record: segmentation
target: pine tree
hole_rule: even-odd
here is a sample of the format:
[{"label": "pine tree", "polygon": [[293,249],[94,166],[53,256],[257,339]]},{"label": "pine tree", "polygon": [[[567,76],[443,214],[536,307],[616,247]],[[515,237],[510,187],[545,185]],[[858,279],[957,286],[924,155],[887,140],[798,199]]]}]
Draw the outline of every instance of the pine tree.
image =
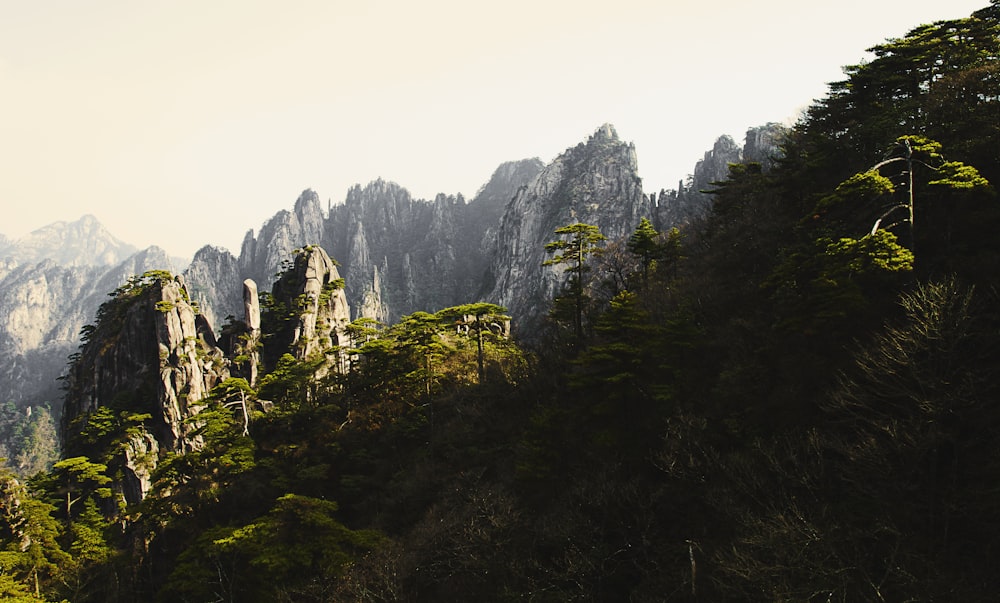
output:
[{"label": "pine tree", "polygon": [[586,264],[586,258],[601,251],[599,244],[607,239],[596,225],[577,223],[555,229],[555,235],[570,235],[569,239],[561,239],[545,244],[545,250],[556,255],[542,263],[546,266],[553,265],[561,266],[570,274],[569,289],[575,304],[575,320],[574,324],[577,340],[583,340],[583,308],[586,295],[586,285],[584,277],[589,268]]},{"label": "pine tree", "polygon": [[639,225],[628,240],[628,250],[641,259],[643,274],[643,287],[647,286],[650,268],[664,253],[664,249],[658,240],[660,234],[653,226],[648,218],[643,217]]}]

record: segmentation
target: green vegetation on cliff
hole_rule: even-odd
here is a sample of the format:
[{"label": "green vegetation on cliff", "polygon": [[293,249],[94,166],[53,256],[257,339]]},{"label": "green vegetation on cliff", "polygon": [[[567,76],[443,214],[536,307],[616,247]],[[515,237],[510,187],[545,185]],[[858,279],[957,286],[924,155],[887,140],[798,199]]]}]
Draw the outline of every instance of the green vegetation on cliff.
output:
[{"label": "green vegetation on cliff", "polygon": [[[992,600],[998,587],[1000,426],[996,372],[1000,337],[1000,204],[990,183],[1000,178],[1000,6],[997,2],[966,19],[931,24],[875,47],[872,62],[854,66],[789,134],[776,166],[737,165],[715,186],[713,211],[702,221],[663,235],[641,221],[630,240],[609,243],[601,259],[561,254],[570,267],[572,346],[554,323],[529,354],[507,338],[506,309],[481,303],[410,314],[392,326],[359,319],[344,329],[351,343],[304,358],[278,353],[256,384],[236,377],[221,381],[189,420],[194,449],[162,456],[143,502],[119,510],[107,491],[113,453],[143,416],[124,408],[94,412],[87,456],[72,455],[24,486],[8,472],[0,476],[0,593],[16,601],[455,601],[461,600],[732,601]],[[274,305],[265,324],[281,324],[291,309]],[[331,370],[330,358],[350,358],[349,370]],[[585,224],[565,234],[593,237]]]}]

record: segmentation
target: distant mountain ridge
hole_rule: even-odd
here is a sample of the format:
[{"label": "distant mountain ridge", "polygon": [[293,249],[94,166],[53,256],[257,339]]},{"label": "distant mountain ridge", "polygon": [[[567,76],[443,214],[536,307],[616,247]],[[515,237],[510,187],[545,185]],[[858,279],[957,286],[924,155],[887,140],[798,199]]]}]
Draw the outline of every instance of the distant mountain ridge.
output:
[{"label": "distant mountain ridge", "polygon": [[36,263],[45,260],[51,260],[61,266],[108,266],[119,263],[138,251],[136,247],[121,241],[114,236],[92,215],[88,214],[73,222],[56,222],[40,228],[17,240],[11,240],[4,237],[0,238],[0,257],[12,259],[20,264]]},{"label": "distant mountain ridge", "polygon": [[519,188],[526,185],[544,167],[537,158],[502,164],[472,200],[467,202],[462,195],[438,195],[432,200],[415,199],[403,186],[381,179],[349,189],[345,201],[324,212],[317,192],[310,190],[302,191],[291,211],[281,210],[258,230],[246,233],[238,258],[221,248],[207,247],[200,249],[185,274],[193,295],[215,325],[228,315],[238,315],[242,306],[240,282],[251,277],[267,291],[282,263],[290,258],[293,250],[311,244],[319,244],[342,265],[347,295],[354,317],[365,316],[388,322],[419,309],[437,309],[468,301],[480,291],[490,252],[487,233]]},{"label": "distant mountain ridge", "polygon": [[68,357],[78,345],[80,329],[90,320],[107,293],[136,271],[169,265],[170,261],[162,250],[151,248],[138,253],[137,248],[116,238],[93,215],[86,215],[73,222],[55,222],[16,240],[0,236],[0,402],[13,402],[17,405],[29,404],[56,403],[62,398],[57,378],[63,370]]},{"label": "distant mountain ridge", "polygon": [[[340,264],[352,315],[392,322],[405,314],[479,300],[504,304],[515,317],[515,327],[536,324],[562,281],[556,269],[542,267],[545,243],[553,239],[555,228],[576,221],[595,223],[611,239],[627,236],[642,217],[653,217],[661,230],[688,221],[707,210],[709,195],[697,192],[713,181],[723,179],[729,162],[766,160],[774,154],[780,129],[772,125],[750,130],[742,147],[724,136],[698,164],[688,186],[646,197],[642,192],[634,146],[619,139],[614,127],[607,124],[545,166],[538,158],[507,162],[499,166],[473,199],[441,194],[431,200],[415,199],[401,185],[381,179],[349,189],[344,203],[324,208],[314,190],[303,191],[290,210],[281,210],[258,229],[247,232],[238,256],[220,247],[204,246],[183,272],[187,287],[211,326],[218,332],[228,315],[242,315],[242,280],[252,278],[266,292],[295,248],[318,243]],[[182,270],[182,264],[154,246],[141,251],[111,235],[93,216],[86,215],[74,222],[56,222],[16,241],[0,234],[0,402],[13,401],[17,406],[60,399],[57,377],[64,371],[66,357],[77,349],[80,328],[92,321],[98,306],[129,276],[155,269]]]},{"label": "distant mountain ridge", "polygon": [[755,160],[769,166],[776,156],[783,127],[775,124],[749,129],[743,146],[724,135],[696,166],[687,186],[646,196],[643,192],[634,146],[620,140],[614,127],[606,123],[584,142],[570,148],[547,166],[537,159],[504,162],[470,201],[459,195],[438,194],[433,200],[416,199],[401,185],[381,179],[349,188],[344,202],[324,210],[316,191],[303,190],[291,210],[281,210],[256,231],[247,231],[238,257],[218,247],[201,248],[185,273],[191,291],[215,326],[228,315],[239,316],[243,278],[253,278],[266,291],[281,265],[297,247],[319,243],[341,264],[353,317],[365,316],[389,323],[417,310],[431,311],[477,299],[506,305],[516,317],[515,324],[530,327],[538,323],[562,282],[559,269],[543,268],[545,242],[552,240],[556,227],[578,221],[596,224],[610,240],[627,237],[643,217],[652,218],[660,230],[691,222],[708,212],[711,196],[703,191],[727,176],[729,164]]}]

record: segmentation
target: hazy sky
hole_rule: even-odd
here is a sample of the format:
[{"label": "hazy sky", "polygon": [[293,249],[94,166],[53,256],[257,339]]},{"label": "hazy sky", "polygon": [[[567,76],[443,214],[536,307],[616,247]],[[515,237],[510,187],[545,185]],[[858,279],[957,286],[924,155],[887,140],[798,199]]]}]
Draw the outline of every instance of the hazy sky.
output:
[{"label": "hazy sky", "polygon": [[471,198],[502,161],[539,156],[546,163],[608,121],[636,147],[646,192],[675,187],[721,133],[741,141],[748,126],[793,119],[804,106],[826,94],[826,83],[842,78],[841,66],[861,62],[867,48],[922,23],[968,16],[988,0],[766,0],[733,2],[722,0],[511,0],[487,2],[464,0],[143,1],[129,0],[0,0],[0,233],[16,238],[49,223],[92,213],[120,238],[139,246],[157,244],[174,254],[189,255],[206,242],[238,251],[244,233],[293,203],[301,190],[312,187],[325,200],[341,203],[349,186],[382,177],[405,186],[416,198],[460,192]]}]

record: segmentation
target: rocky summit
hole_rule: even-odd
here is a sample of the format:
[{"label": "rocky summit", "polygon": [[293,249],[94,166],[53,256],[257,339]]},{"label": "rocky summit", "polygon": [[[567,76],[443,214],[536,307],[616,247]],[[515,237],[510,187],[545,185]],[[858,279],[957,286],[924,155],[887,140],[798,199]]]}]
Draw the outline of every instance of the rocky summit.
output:
[{"label": "rocky summit", "polygon": [[167,272],[149,272],[140,277],[133,277],[116,290],[113,298],[101,306],[96,324],[84,330],[84,342],[68,376],[62,420],[63,441],[67,444],[66,456],[85,454],[87,450],[75,448],[94,439],[87,433],[97,429],[94,415],[103,409],[110,411],[112,420],[129,422],[129,415],[119,414],[124,410],[146,418],[128,431],[128,440],[122,444],[119,455],[107,461],[122,472],[122,479],[115,484],[127,503],[139,502],[150,486],[152,473],[165,452],[186,452],[200,445],[193,433],[198,425],[189,421],[204,406],[202,401],[213,387],[228,376],[228,369],[210,326],[194,309],[182,278],[172,278]]},{"label": "rocky summit", "polygon": [[545,244],[553,240],[555,228],[579,222],[597,225],[603,234],[612,240],[627,237],[643,217],[650,216],[651,206],[642,191],[634,145],[621,141],[613,126],[605,124],[588,139],[560,155],[514,196],[504,211],[489,253],[492,262],[483,287],[484,298],[507,307],[521,328],[537,325],[551,301],[561,288],[564,280],[561,268],[542,266],[546,258]]}]

